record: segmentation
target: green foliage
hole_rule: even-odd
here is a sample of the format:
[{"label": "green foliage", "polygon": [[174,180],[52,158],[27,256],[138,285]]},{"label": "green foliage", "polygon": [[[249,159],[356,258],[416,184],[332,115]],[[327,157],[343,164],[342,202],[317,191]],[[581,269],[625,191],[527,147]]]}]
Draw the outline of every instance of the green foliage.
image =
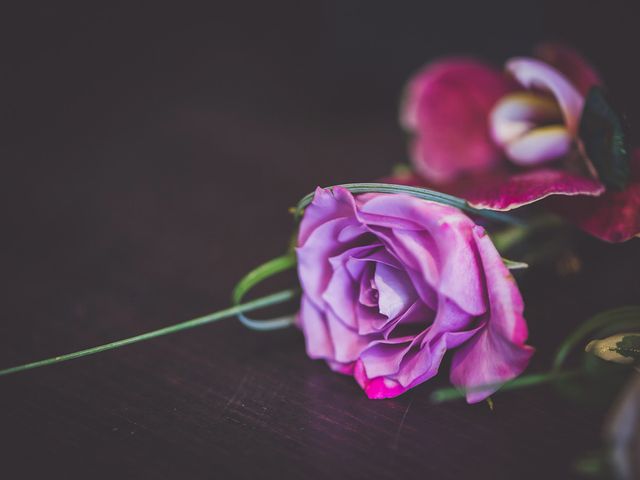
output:
[{"label": "green foliage", "polygon": [[[273,259],[261,265],[250,272],[241,279],[233,290],[232,296],[233,304],[238,305],[241,303],[244,297],[254,286],[275,275],[293,268],[297,265],[297,258],[294,251],[289,251],[287,254]],[[239,312],[237,316],[241,323],[250,329],[263,331],[284,328],[293,324],[293,316],[288,316],[267,320],[254,320],[245,316],[243,312]]]}]

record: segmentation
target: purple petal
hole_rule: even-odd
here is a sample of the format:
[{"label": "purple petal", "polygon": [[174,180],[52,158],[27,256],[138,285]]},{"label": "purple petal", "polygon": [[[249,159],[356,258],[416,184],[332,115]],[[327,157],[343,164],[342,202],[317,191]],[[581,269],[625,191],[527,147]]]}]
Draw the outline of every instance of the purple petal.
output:
[{"label": "purple petal", "polygon": [[443,297],[441,301],[433,323],[422,337],[421,342],[417,344],[415,349],[407,355],[404,359],[399,372],[395,377],[402,386],[412,387],[431,378],[436,375],[443,358],[448,349],[457,347],[473,336],[478,329],[468,329],[472,316],[462,310],[454,303]]},{"label": "purple petal", "polygon": [[325,361],[331,369],[335,372],[340,373],[346,375],[353,375],[355,367],[355,362],[342,363],[330,360]]},{"label": "purple petal", "polygon": [[[473,222],[457,209],[397,193],[396,195],[382,195],[369,200],[361,209],[361,218],[400,260],[407,267],[411,276],[411,270],[419,272],[423,279],[412,276],[416,288],[428,305],[432,307],[432,302],[420,288],[425,282],[433,289],[451,299],[467,312],[478,315],[484,312],[486,307],[483,299],[481,277],[473,250],[470,246]],[[379,217],[386,217],[384,225],[392,225],[392,218],[409,218],[422,227],[423,231],[396,229],[378,229]]]},{"label": "purple petal", "polygon": [[501,152],[491,138],[488,126],[488,115],[496,101],[512,89],[511,81],[495,69],[472,59],[459,58],[437,62],[428,66],[412,78],[407,86],[401,112],[401,124],[415,135],[411,152],[415,168],[424,176],[435,182],[444,182],[456,177],[461,173],[483,170],[501,161]]},{"label": "purple petal", "polygon": [[[370,273],[362,276],[360,282],[359,296],[358,299],[359,303],[367,307],[371,307],[375,308],[378,304],[378,292],[373,281],[373,277]],[[374,266],[369,266],[368,268],[373,270]]]},{"label": "purple petal", "polygon": [[327,318],[327,325],[334,348],[335,356],[331,359],[342,363],[346,363],[356,361],[361,353],[367,346],[371,340],[368,336],[361,335],[356,331],[349,328],[335,316],[331,310],[327,310],[326,314]]},{"label": "purple petal", "polygon": [[339,267],[334,270],[326,289],[322,295],[322,298],[325,302],[326,306],[328,306],[343,323],[352,328],[357,328],[357,320],[355,308],[358,297],[358,286],[344,267]]},{"label": "purple petal", "polygon": [[383,377],[378,377],[371,379],[367,377],[362,361],[358,361],[355,365],[353,374],[355,379],[364,391],[368,398],[373,399],[393,398],[405,392],[408,388],[402,387],[397,381]]},{"label": "purple petal", "polygon": [[377,310],[377,306],[373,308],[360,304],[356,306],[358,325],[358,333],[362,335],[366,335],[374,333],[379,333],[383,330],[384,326],[389,323],[389,319],[380,314]]},{"label": "purple petal", "polygon": [[378,304],[380,313],[390,319],[397,317],[400,313],[404,311],[414,302],[417,295],[406,273],[398,269],[390,267],[384,264],[377,264],[375,272],[374,281],[379,293],[379,297]]},{"label": "purple petal", "polygon": [[[473,232],[484,268],[490,309],[483,327],[473,338],[463,345],[454,353],[451,370],[451,380],[454,385],[471,390],[467,392],[467,402],[474,403],[483,400],[499,388],[494,384],[501,384],[519,375],[526,367],[533,352],[532,348],[523,344],[527,337],[527,326],[522,314],[524,306],[522,298],[516,284],[490,239],[481,227],[476,227]],[[480,390],[473,389],[486,385],[492,385]]]},{"label": "purple petal", "polygon": [[[349,246],[341,244],[336,241],[340,231],[348,225],[354,222],[353,218],[334,218],[323,223],[307,233],[307,238],[303,245],[297,248],[298,266],[298,276],[305,293],[319,308],[323,303],[322,295],[332,277],[333,269],[328,259],[344,251]],[[301,230],[305,223],[304,218],[301,224]]]},{"label": "purple petal", "polygon": [[307,355],[311,358],[316,359],[334,359],[334,349],[330,334],[325,317],[318,308],[303,295],[301,301],[300,310],[297,317],[297,323],[303,332],[306,344]]},{"label": "purple petal", "polygon": [[[401,362],[408,351],[414,344],[419,342],[413,335],[403,337],[372,342],[365,351],[362,352],[361,359],[368,378],[374,378],[380,376],[391,376],[395,374],[399,371]],[[418,336],[422,338],[422,334]]]},{"label": "purple petal", "polygon": [[306,243],[308,236],[317,228],[329,220],[338,218],[353,217],[355,209],[355,202],[352,195],[343,189],[336,189],[332,192],[331,190],[318,187],[315,192],[313,200],[309,206],[305,209],[303,220],[300,225],[300,229],[298,235],[298,247]]}]

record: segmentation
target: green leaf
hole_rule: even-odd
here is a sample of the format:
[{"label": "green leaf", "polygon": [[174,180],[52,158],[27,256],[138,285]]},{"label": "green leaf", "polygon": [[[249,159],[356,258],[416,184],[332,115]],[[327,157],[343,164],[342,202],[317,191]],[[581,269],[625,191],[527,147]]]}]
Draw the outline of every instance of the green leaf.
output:
[{"label": "green leaf", "polygon": [[623,336],[621,340],[616,344],[615,349],[616,352],[624,357],[632,358],[636,362],[640,362],[640,334],[629,334]]},{"label": "green leaf", "polygon": [[623,190],[627,183],[630,173],[628,153],[622,123],[619,117],[607,101],[601,88],[596,86],[590,89],[587,95],[579,126],[579,137],[584,147],[586,154],[596,170],[601,181],[608,187]]}]

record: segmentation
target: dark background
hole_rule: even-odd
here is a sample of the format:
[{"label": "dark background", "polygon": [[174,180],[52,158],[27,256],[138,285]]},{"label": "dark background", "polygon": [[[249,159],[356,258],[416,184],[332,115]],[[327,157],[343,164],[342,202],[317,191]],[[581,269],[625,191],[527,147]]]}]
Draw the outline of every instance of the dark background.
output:
[{"label": "dark background", "polygon": [[[228,306],[231,287],[250,268],[283,252],[294,224],[286,209],[317,185],[374,180],[406,157],[404,135],[397,126],[397,104],[403,84],[411,73],[432,58],[457,52],[479,55],[499,64],[510,55],[528,53],[536,40],[562,39],[581,49],[599,69],[633,128],[640,118],[638,48],[640,37],[632,2],[563,2],[393,2],[344,0],[331,2],[211,2],[193,6],[134,2],[24,3],[3,10],[0,22],[1,218],[0,255],[0,366],[7,366],[73,350],[163,326]],[[306,358],[301,334],[293,329],[269,333],[249,332],[232,319],[222,323],[56,366],[0,379],[0,467],[8,478],[476,478],[569,478],[570,464],[584,452],[598,448],[603,410],[571,406],[546,388],[496,395],[496,411],[460,402],[432,407],[428,397],[434,386],[446,385],[446,374],[394,400],[368,401],[352,379],[334,374],[324,364]],[[600,310],[638,301],[638,240],[613,247],[580,237],[576,251],[584,261],[581,274],[565,277],[534,269],[521,279],[533,343],[539,351],[530,371],[547,369],[551,352],[572,327]]]}]

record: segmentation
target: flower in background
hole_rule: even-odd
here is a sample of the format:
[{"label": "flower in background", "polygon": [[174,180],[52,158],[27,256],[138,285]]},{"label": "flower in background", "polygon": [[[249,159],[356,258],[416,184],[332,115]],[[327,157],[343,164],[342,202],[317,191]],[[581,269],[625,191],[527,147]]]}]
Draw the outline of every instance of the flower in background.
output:
[{"label": "flower in background", "polygon": [[486,232],[458,209],[400,194],[365,194],[354,197],[348,190],[336,186],[333,191],[318,189],[300,224],[297,253],[299,278],[304,292],[297,321],[305,337],[309,357],[326,360],[333,370],[354,376],[369,398],[394,397],[436,375],[446,351],[453,350],[450,378],[455,385],[464,388],[469,402],[481,401],[497,389],[498,385],[519,375],[529,362],[533,349],[526,345],[527,325],[522,315],[523,301],[517,285]]},{"label": "flower in background", "polygon": [[473,59],[465,58],[450,58],[430,64],[411,79],[405,91],[400,121],[404,128],[414,134],[411,147],[411,157],[416,171],[426,179],[436,183],[444,183],[455,179],[465,173],[477,173],[498,165],[502,160],[502,152],[493,140],[487,122],[493,106],[502,98],[516,88],[514,83],[491,67]]},{"label": "flower in background", "polygon": [[602,84],[597,73],[576,53],[566,47],[555,45],[544,45],[538,48],[539,55],[547,61],[531,58],[513,58],[506,63],[505,70],[525,89],[505,95],[493,107],[488,120],[493,139],[503,151],[507,159],[519,166],[532,166],[541,165],[567,157],[578,149],[578,132],[581,115],[584,108],[585,98],[590,88]]},{"label": "flower in background", "polygon": [[[416,174],[388,179],[394,182],[430,186],[464,197],[475,207],[497,210],[510,210],[552,196],[558,196],[547,204],[592,234],[608,241],[625,241],[640,232],[640,154],[634,155],[629,165],[622,143],[619,121],[599,94],[600,77],[580,55],[569,47],[546,43],[535,50],[537,58],[517,58],[507,61],[504,73],[476,60],[455,58],[438,61],[428,66],[412,78],[407,86],[401,110],[401,123],[413,136],[410,154]],[[611,149],[618,149],[618,156],[610,159]]]}]

